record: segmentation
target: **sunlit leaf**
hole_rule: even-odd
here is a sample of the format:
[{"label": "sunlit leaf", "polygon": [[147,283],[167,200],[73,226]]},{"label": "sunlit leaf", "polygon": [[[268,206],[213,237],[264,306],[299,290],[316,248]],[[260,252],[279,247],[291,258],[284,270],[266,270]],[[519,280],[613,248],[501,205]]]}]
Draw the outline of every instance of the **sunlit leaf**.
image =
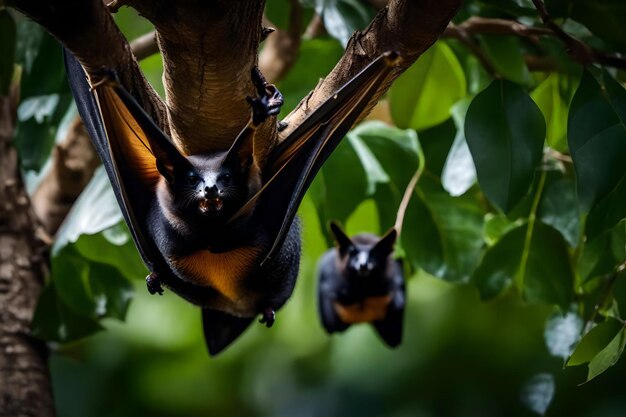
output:
[{"label": "sunlit leaf", "polygon": [[398,127],[420,130],[435,126],[449,118],[451,109],[454,104],[466,95],[466,82],[464,73],[456,57],[449,47],[444,42],[438,42],[427,51],[400,77],[395,81],[389,93],[391,112],[394,121]]},{"label": "sunlit leaf", "polygon": [[457,133],[445,163],[441,177],[443,187],[449,192],[451,196],[457,196],[461,195],[471,188],[476,181],[476,169],[466,141],[464,131],[465,117],[469,104],[469,100],[464,100],[455,105],[452,110],[453,119],[457,128]]},{"label": "sunlit leaf", "polygon": [[541,112],[527,94],[520,86],[505,80],[495,80],[489,87],[474,98],[468,110],[465,123],[465,134],[476,168],[479,183],[486,196],[497,206],[506,212],[512,209],[527,193],[531,185],[536,170],[540,162],[545,135],[545,124]]},{"label": "sunlit leaf", "polygon": [[107,176],[105,170],[101,167],[96,172],[88,185],[75,203],[71,211],[59,230],[56,237],[52,251],[53,255],[70,242],[76,242],[81,234],[94,234],[100,232],[121,222],[123,218]]}]

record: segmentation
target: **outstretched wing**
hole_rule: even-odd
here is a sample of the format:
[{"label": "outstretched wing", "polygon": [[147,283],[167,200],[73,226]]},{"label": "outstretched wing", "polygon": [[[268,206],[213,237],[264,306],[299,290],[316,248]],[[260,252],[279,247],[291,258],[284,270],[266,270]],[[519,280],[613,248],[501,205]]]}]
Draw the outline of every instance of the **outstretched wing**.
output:
[{"label": "outstretched wing", "polygon": [[[146,266],[151,270],[157,253],[151,240],[146,237],[147,233],[144,221],[155,193],[155,188],[159,178],[155,155],[150,143],[155,140],[149,137],[151,129],[158,129],[151,120],[148,124],[136,118],[137,109],[132,110],[122,97],[129,94],[121,88],[112,75],[104,75],[102,82],[93,88],[89,83],[85,72],[78,60],[70,52],[64,51],[65,62],[69,83],[81,117],[110,179],[114,192],[138,249]],[[130,98],[131,105],[139,106]]]},{"label": "outstretched wing", "polygon": [[349,81],[314,111],[282,142],[277,146],[271,155],[264,173],[266,179],[263,187],[234,217],[247,214],[253,209],[255,214],[266,227],[271,244],[262,263],[273,257],[281,247],[303,197],[313,179],[323,164],[356,121],[367,106],[400,58],[396,53],[389,52],[380,56]]}]

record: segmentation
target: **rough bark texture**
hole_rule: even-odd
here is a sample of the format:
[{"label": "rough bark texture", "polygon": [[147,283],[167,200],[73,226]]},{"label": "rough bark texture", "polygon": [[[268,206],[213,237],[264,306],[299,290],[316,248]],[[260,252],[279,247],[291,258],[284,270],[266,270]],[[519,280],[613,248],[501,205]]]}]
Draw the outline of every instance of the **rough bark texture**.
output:
[{"label": "rough bark texture", "polygon": [[30,336],[30,327],[32,318],[46,272],[45,250],[46,246],[37,236],[38,224],[21,180],[17,155],[11,144],[15,114],[15,100],[0,95],[0,417],[15,417],[27,416],[38,417],[47,417],[55,415],[48,370],[45,345]]}]

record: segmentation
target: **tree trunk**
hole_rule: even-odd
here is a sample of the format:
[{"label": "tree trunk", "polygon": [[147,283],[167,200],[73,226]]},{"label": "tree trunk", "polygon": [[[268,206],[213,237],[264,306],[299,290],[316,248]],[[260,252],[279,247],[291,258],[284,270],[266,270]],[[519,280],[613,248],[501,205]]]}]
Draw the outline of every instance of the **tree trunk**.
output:
[{"label": "tree trunk", "polygon": [[31,334],[31,322],[47,271],[46,252],[47,246],[36,236],[42,232],[32,209],[22,181],[16,152],[11,143],[15,118],[16,93],[10,97],[0,96],[0,417],[15,417],[29,416],[38,417],[49,417],[55,414],[47,361],[47,350],[44,343],[33,338]]}]

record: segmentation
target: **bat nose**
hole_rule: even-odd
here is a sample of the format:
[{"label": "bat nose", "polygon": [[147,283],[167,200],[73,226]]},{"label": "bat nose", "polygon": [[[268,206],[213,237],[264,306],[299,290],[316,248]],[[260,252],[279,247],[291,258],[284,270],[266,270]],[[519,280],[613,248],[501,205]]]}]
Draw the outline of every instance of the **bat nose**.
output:
[{"label": "bat nose", "polygon": [[219,192],[216,185],[211,185],[213,186],[206,186],[204,189],[204,194],[205,198],[211,198],[217,196]]}]

